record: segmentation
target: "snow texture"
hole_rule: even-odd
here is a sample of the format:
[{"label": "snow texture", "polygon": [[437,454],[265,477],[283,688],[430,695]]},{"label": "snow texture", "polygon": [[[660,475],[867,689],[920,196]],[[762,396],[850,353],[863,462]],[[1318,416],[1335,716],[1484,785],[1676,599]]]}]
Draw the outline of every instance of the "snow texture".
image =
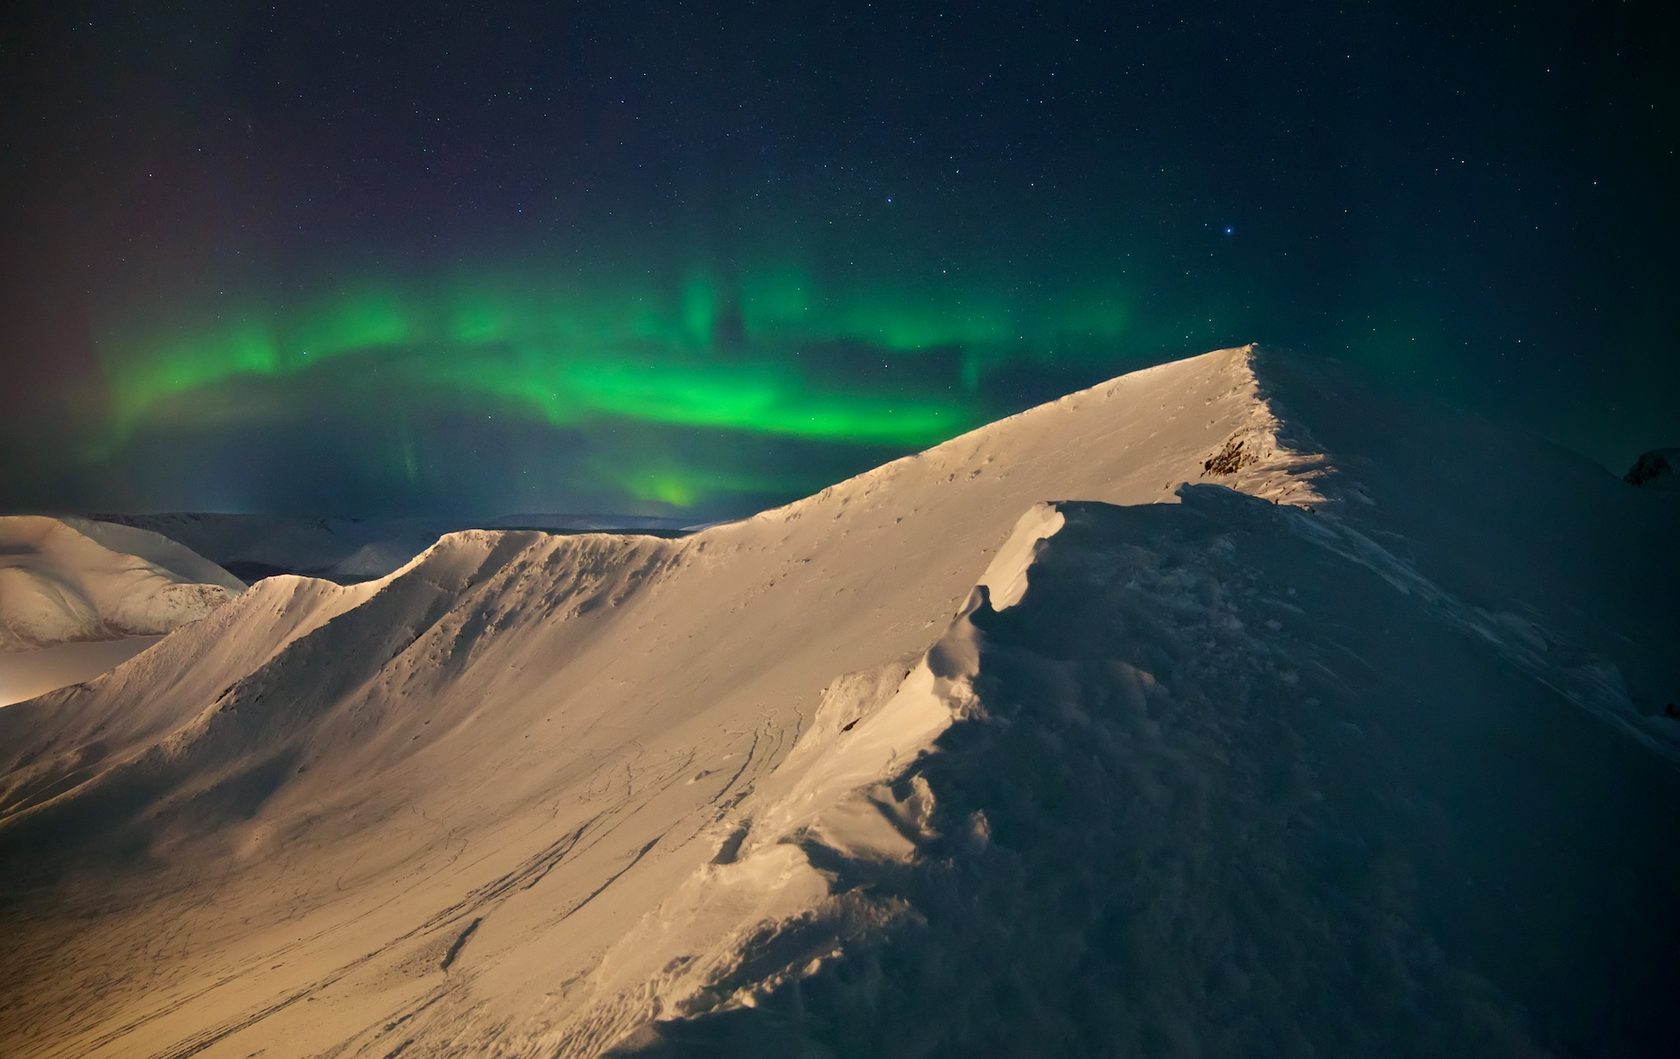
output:
[{"label": "snow texture", "polygon": [[1680,572],[1628,558],[1666,554],[1678,501],[1456,411],[1371,393],[1332,365],[1238,348],[1138,372],[1002,421],[777,510],[680,538],[507,531],[452,532],[387,577],[353,586],[275,576],[99,679],[0,711],[0,922],[14,949],[0,971],[0,1039],[20,1055],[491,1054],[1657,1055],[1673,1040],[1672,955],[1680,930],[1671,812],[1680,799],[1680,665],[1671,625]]}]

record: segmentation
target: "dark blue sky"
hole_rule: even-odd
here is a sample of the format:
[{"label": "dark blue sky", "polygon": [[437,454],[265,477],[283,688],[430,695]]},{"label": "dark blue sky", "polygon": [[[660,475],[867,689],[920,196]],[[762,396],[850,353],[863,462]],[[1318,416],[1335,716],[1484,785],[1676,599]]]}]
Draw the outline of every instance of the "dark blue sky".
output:
[{"label": "dark blue sky", "polygon": [[4,240],[0,507],[470,513],[570,509],[735,511],[787,498],[987,419],[1140,365],[1251,339],[1351,359],[1396,386],[1433,391],[1524,425],[1619,470],[1640,450],[1680,437],[1675,337],[1676,17],[1662,4],[1409,4],[327,4],[29,5],[6,39],[0,217]]}]

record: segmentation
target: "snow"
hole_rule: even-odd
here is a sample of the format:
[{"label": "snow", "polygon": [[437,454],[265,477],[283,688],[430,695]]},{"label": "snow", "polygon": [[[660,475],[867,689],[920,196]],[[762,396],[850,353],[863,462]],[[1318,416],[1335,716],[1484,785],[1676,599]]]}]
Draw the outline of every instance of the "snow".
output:
[{"label": "snow", "polygon": [[174,540],[155,532],[136,527],[72,516],[58,518],[66,526],[110,551],[138,557],[163,569],[180,581],[218,585],[237,595],[247,586],[221,567]]},{"label": "snow", "polygon": [[995,610],[1002,610],[1018,602],[1026,590],[1028,574],[1041,548],[1042,542],[1060,531],[1066,522],[1060,507],[1052,503],[1040,503],[1023,515],[1014,532],[998,552],[980,579],[980,584],[988,589],[990,603]]},{"label": "snow", "polygon": [[586,514],[524,514],[501,516],[478,524],[468,519],[429,517],[353,518],[308,518],[256,514],[166,513],[145,515],[102,515],[100,526],[118,523],[162,534],[252,580],[281,573],[304,574],[341,582],[355,582],[385,576],[408,562],[444,534],[470,528],[540,529],[557,532],[596,532],[604,530],[677,534],[686,529],[687,520],[646,516]]},{"label": "snow", "polygon": [[[0,516],[0,653],[76,641],[160,634],[198,619],[244,589],[243,583],[180,545],[144,531],[77,520],[69,521],[37,516]],[[9,665],[1,656],[0,667]]]},{"label": "snow", "polygon": [[1671,843],[1680,669],[1668,613],[1680,572],[1637,562],[1673,533],[1677,501],[1449,408],[1419,407],[1370,391],[1332,366],[1239,348],[1137,372],[973,432],[783,508],[679,538],[482,530],[450,533],[386,577],[352,586],[275,576],[99,679],[0,710],[0,921],[15,949],[0,973],[0,1034],[19,1054],[597,1054],[602,1051],[887,1054],[1655,1054],[1672,1027],[1668,998],[1680,851]]},{"label": "snow", "polygon": [[[611,992],[596,1019],[648,1050],[863,1054],[929,1050],[1025,1054],[1195,1055],[1294,1050],[1353,1055],[1542,1054],[1555,1049],[1650,1055],[1665,1031],[1663,985],[1679,918],[1667,905],[1662,879],[1675,865],[1663,805],[1641,794],[1677,790],[1671,769],[1439,618],[1430,602],[1328,544],[1312,514],[1193,484],[1177,506],[1057,505],[1067,524],[1042,545],[1021,599],[1004,612],[981,605],[952,626],[971,662],[972,691],[955,697],[928,755],[898,758],[852,788],[907,848],[872,849],[811,819],[787,818],[776,781],[790,772],[796,804],[810,770],[803,741],[738,812],[770,833],[741,843],[744,863],[824,865],[830,878],[823,899],[767,927],[759,907],[727,926],[729,941],[696,967],[694,925],[741,903],[739,876],[702,876],[607,958],[602,974],[651,982],[657,1004]],[[870,720],[885,729],[926,716],[913,676]]]}]

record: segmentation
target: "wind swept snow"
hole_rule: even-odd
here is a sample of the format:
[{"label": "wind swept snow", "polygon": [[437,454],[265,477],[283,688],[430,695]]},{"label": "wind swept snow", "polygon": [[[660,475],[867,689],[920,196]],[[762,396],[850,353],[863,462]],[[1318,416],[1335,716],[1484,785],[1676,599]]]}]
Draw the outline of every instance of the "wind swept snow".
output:
[{"label": "wind swept snow", "polygon": [[[932,696],[921,668],[852,728],[838,723],[869,696],[824,716],[737,812],[743,823],[727,866],[707,866],[602,962],[607,1001],[583,1034],[552,1037],[563,1052],[615,1037],[636,1054],[885,1054],[920,1053],[1194,1055],[1287,1051],[1356,1055],[1655,1054],[1668,1030],[1666,977],[1680,916],[1663,894],[1679,863],[1666,820],[1677,785],[1671,768],[1439,617],[1432,604],[1330,545],[1309,513],[1194,484],[1176,505],[1057,504],[1065,524],[1042,542],[1020,599],[1000,612],[980,594],[935,650],[958,644],[960,688]],[[825,881],[781,916],[767,894],[797,878],[794,866]],[[886,762],[847,743],[869,731],[895,731],[905,752]],[[862,756],[866,765],[827,785],[821,765]],[[1037,511],[1023,529],[1035,539],[1044,518]]]},{"label": "wind swept snow", "polygon": [[786,507],[679,539],[488,530],[449,534],[393,574],[353,587],[273,577],[108,676],[0,711],[0,921],[15,951],[0,973],[0,1037],[18,1054],[582,1054],[730,1049],[796,1054],[1652,1053],[1670,1028],[1667,966],[1678,926],[1670,889],[1680,863],[1665,820],[1680,793],[1672,702],[1680,671],[1666,611],[1680,574],[1635,566],[1674,526],[1674,495],[1631,490],[1604,472],[1456,413],[1392,403],[1325,366],[1240,348],[1141,371],[1004,420]]}]

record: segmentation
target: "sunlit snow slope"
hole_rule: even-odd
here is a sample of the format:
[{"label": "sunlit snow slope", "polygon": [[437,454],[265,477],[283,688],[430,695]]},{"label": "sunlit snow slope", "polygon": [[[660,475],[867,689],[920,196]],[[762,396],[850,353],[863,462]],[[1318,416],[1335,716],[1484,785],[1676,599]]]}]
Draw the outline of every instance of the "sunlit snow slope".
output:
[{"label": "sunlit snow slope", "polygon": [[1237,349],[1143,371],[1016,416],[773,512],[680,539],[479,531],[451,534],[392,576],[353,587],[274,577],[98,681],[0,711],[0,925],[13,947],[0,975],[0,1038],[8,1055],[573,1054],[751,1049],[774,1054],[1640,1054],[1668,1035],[1680,854],[1672,840],[1679,666],[1667,612],[1680,582],[1661,556],[1680,509],[1572,458],[1445,410],[1392,405],[1320,365]]}]

